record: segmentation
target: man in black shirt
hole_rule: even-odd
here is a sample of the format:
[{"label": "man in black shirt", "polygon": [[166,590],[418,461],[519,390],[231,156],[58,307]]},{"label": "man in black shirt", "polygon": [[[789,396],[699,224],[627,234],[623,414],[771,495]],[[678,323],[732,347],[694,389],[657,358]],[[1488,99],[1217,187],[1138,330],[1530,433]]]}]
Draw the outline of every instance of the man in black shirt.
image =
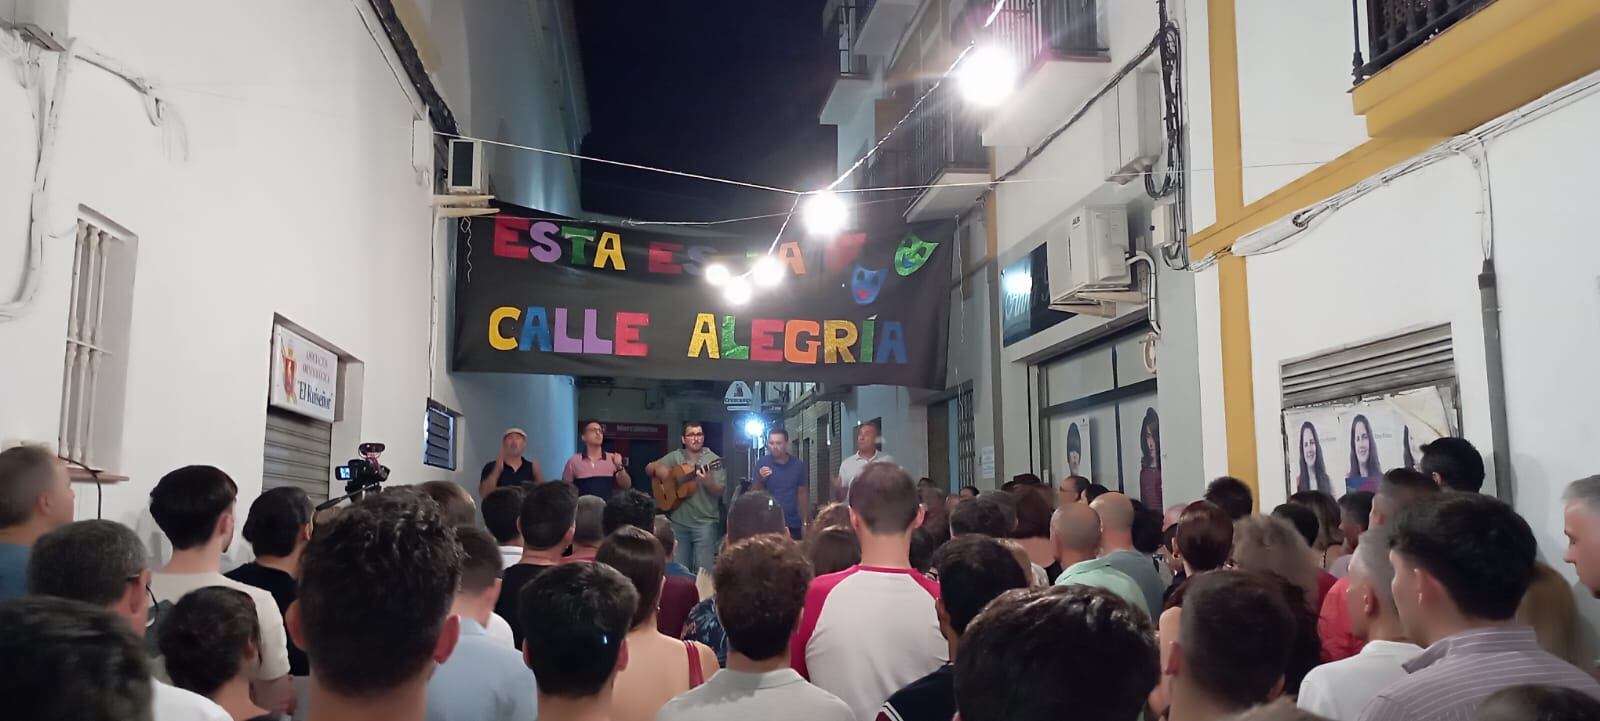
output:
[{"label": "man in black shirt", "polygon": [[479,498],[486,496],[497,487],[528,485],[541,483],[545,480],[538,462],[524,457],[527,445],[526,432],[519,428],[511,428],[504,432],[500,453],[496,460],[486,463],[480,477]]},{"label": "man in black shirt", "polygon": [[[935,554],[935,565],[938,570],[941,594],[936,606],[941,628],[949,644],[950,659],[955,659],[959,640],[969,624],[988,603],[1008,590],[1028,587],[1029,580],[1009,549],[994,538],[978,534],[968,534],[947,542]],[[943,721],[955,716],[954,665],[947,664],[889,696],[877,718],[907,721]]]},{"label": "man in black shirt", "polygon": [[519,520],[524,542],[523,556],[519,562],[505,569],[500,593],[494,611],[511,624],[515,646],[520,647],[524,636],[517,602],[523,586],[548,569],[561,563],[563,551],[571,544],[574,532],[577,498],[576,488],[565,482],[533,485],[524,500]]}]

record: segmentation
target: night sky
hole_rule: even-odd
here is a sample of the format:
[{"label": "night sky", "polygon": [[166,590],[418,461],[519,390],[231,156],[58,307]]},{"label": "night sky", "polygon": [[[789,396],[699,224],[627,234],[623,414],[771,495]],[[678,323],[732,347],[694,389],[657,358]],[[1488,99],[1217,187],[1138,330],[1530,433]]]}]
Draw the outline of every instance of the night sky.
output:
[{"label": "night sky", "polygon": [[[575,5],[592,129],[583,144],[584,155],[788,188],[814,188],[832,180],[835,173],[835,129],[818,124],[818,115],[832,85],[836,60],[822,21],[823,0],[576,0]],[[651,220],[702,220],[786,211],[792,197],[584,161],[582,169],[582,203],[586,211]]]}]

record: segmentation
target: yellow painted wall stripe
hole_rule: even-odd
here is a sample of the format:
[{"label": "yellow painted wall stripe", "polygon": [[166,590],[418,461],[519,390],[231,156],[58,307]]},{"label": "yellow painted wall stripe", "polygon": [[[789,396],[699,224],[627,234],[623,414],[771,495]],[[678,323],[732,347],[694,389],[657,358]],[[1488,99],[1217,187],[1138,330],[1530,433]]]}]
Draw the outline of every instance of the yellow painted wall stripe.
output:
[{"label": "yellow painted wall stripe", "polygon": [[1220,300],[1221,354],[1227,440],[1228,472],[1249,485],[1259,507],[1259,476],[1253,390],[1253,368],[1246,259],[1234,256],[1221,258],[1217,266]]},{"label": "yellow painted wall stripe", "polygon": [[[1224,409],[1227,440],[1227,472],[1249,485],[1259,504],[1251,351],[1246,264],[1243,258],[1225,257],[1218,265],[1220,347],[1222,356]],[[1208,0],[1208,25],[1217,223],[1213,227],[1233,227],[1245,213],[1236,17],[1236,0]]]}]

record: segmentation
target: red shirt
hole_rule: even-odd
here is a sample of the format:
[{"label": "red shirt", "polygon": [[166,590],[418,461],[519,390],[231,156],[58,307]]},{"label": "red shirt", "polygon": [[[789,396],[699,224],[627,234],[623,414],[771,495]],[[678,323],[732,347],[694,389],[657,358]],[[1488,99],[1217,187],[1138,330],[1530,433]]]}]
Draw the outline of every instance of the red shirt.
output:
[{"label": "red shirt", "polygon": [[[1345,599],[1349,584],[1347,579],[1342,578],[1337,580],[1323,597],[1319,618],[1318,631],[1322,644],[1322,655],[1325,662],[1337,661],[1356,655],[1366,643],[1351,634],[1347,606]],[[1321,584],[1319,576],[1319,589]]]}]

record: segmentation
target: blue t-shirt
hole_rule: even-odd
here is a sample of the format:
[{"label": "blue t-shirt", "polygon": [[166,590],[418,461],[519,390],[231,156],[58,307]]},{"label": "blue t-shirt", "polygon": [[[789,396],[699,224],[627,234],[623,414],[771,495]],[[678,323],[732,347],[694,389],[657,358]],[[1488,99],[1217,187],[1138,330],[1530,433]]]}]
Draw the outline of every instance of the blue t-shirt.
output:
[{"label": "blue t-shirt", "polygon": [[779,463],[771,455],[764,455],[756,462],[757,479],[761,468],[772,468],[772,475],[764,480],[765,488],[784,513],[787,526],[791,529],[798,529],[803,525],[798,502],[798,490],[807,485],[807,469],[804,461],[792,456],[785,463]]},{"label": "blue t-shirt", "polygon": [[29,547],[16,544],[0,543],[0,602],[20,597],[26,594],[27,567],[30,555]]}]

